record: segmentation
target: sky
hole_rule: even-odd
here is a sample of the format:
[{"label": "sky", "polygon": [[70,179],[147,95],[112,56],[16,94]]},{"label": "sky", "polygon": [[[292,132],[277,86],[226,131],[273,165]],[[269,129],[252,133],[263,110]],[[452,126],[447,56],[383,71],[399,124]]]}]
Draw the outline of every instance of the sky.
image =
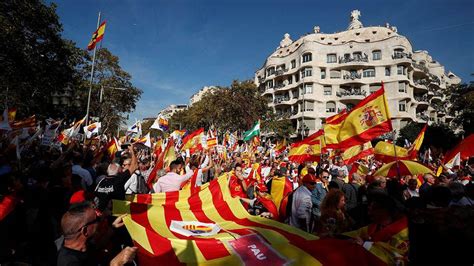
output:
[{"label": "sky", "polygon": [[474,80],[474,32],[474,0],[416,0],[408,1],[376,0],[372,1],[260,0],[165,0],[84,0],[78,1],[60,0],[54,1],[58,6],[57,11],[63,26],[63,36],[74,41],[80,47],[86,47],[97,25],[98,11],[102,13],[102,19],[108,22],[102,45],[119,57],[121,67],[132,75],[132,84],[144,91],[135,111],[129,115],[129,121],[146,117],[154,117],[162,109],[171,104],[187,104],[191,95],[204,86],[229,86],[233,80],[253,79],[255,71],[262,67],[266,59],[278,46],[285,33],[289,33],[294,41],[306,33],[312,32],[314,26],[319,25],[322,33],[332,33],[345,30],[348,26],[351,10],[357,9],[361,11],[360,21],[366,26],[383,25],[387,22],[398,28],[398,33],[407,37],[415,50],[427,50],[434,59],[467,82]]}]

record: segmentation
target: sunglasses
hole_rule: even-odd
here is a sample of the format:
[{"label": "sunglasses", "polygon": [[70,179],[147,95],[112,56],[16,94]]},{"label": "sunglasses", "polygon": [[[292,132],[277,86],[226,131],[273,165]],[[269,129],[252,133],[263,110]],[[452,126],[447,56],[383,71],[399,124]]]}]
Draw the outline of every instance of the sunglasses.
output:
[{"label": "sunglasses", "polygon": [[322,178],[327,179],[329,179],[329,176],[322,176]]},{"label": "sunglasses", "polygon": [[310,185],[316,185],[318,183],[314,182],[309,182]]},{"label": "sunglasses", "polygon": [[84,228],[85,228],[90,225],[97,223],[99,223],[101,221],[101,217],[99,216],[95,216],[97,217],[93,220],[87,223],[77,230],[77,232],[79,232]]}]

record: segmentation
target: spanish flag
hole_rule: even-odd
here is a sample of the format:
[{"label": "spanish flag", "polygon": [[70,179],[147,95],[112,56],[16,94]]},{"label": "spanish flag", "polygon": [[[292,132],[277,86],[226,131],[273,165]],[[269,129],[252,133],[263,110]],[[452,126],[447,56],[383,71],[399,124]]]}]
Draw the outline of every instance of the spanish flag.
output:
[{"label": "spanish flag", "polygon": [[270,193],[275,204],[279,211],[281,217],[285,217],[286,215],[286,207],[288,200],[288,196],[293,190],[293,184],[287,177],[283,176],[281,177],[274,177],[268,182],[271,182],[270,191]]},{"label": "spanish flag", "polygon": [[101,41],[103,38],[105,31],[106,25],[106,21],[105,21],[101,23],[98,29],[94,32],[90,41],[87,48],[88,48],[89,51],[94,49],[97,43]]},{"label": "spanish flag", "polygon": [[374,150],[371,144],[371,142],[367,142],[361,145],[357,145],[345,150],[341,155],[342,159],[343,159],[345,164],[351,164],[357,160],[368,156],[373,154]]},{"label": "spanish flag", "polygon": [[331,116],[327,118],[326,117],[325,123],[328,124],[337,124],[345,118],[345,117],[348,113],[347,109],[343,109],[342,111],[335,115]]},{"label": "spanish flag", "polygon": [[395,144],[382,141],[379,141],[376,145],[374,149],[374,158],[385,163],[387,163],[398,160],[410,160],[410,151],[402,147],[395,145]]},{"label": "spanish flag", "polygon": [[115,158],[115,155],[118,150],[119,152],[120,147],[119,147],[116,139],[114,138],[112,138],[106,146],[106,148],[107,152],[112,160]]},{"label": "spanish flag", "polygon": [[428,124],[425,124],[425,125],[422,129],[412,145],[409,150],[410,155],[410,159],[414,160],[417,159],[419,150],[420,150],[422,144],[424,139],[424,137]]},{"label": "spanish flag", "polygon": [[203,149],[202,144],[202,139],[204,135],[204,128],[201,128],[197,130],[186,136],[182,141],[182,145],[181,150],[187,150],[185,149],[196,150],[201,150]]},{"label": "spanish flag", "polygon": [[282,153],[286,150],[287,142],[286,144],[286,139],[281,140],[283,141],[278,141],[275,148],[275,152],[277,155]]},{"label": "spanish flag", "polygon": [[[128,201],[113,200],[113,215],[129,214],[123,219],[127,230],[138,249],[137,256],[139,265],[243,265],[322,265],[383,265],[382,261],[376,256],[365,250],[362,246],[345,240],[333,239],[319,239],[315,236],[285,224],[266,218],[250,215],[238,199],[231,196],[226,175],[222,176],[202,186],[193,194],[190,189],[165,193],[132,195]],[[204,230],[193,230],[196,223],[203,226]]]},{"label": "spanish flag", "polygon": [[324,130],[320,130],[299,142],[293,143],[290,148],[289,155],[289,160],[291,161],[300,163],[308,161],[319,161],[322,149],[324,146]]},{"label": "spanish flag", "polygon": [[324,127],[326,144],[327,148],[343,149],[362,144],[378,136],[393,130],[392,127],[387,101],[384,92],[383,84],[380,89],[367,97],[357,104],[347,115],[343,115],[341,121],[333,121],[332,125],[326,123]]}]

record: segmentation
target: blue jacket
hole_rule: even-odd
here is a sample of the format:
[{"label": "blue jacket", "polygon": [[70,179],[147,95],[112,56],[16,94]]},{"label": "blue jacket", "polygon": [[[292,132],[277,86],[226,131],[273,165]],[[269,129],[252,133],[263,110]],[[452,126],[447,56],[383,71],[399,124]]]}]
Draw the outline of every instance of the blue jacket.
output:
[{"label": "blue jacket", "polygon": [[321,213],[320,206],[323,200],[327,193],[328,192],[326,188],[323,187],[323,183],[318,181],[314,189],[311,194],[311,198],[313,205],[313,214],[317,216],[321,216]]}]

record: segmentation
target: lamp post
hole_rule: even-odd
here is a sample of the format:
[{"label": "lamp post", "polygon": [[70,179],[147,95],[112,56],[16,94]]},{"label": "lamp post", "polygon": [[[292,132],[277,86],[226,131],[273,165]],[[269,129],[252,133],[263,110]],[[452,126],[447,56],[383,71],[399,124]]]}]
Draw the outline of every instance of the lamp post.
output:
[{"label": "lamp post", "polygon": [[310,130],[308,126],[307,127],[304,123],[299,127],[298,132],[301,134],[302,140],[309,135],[309,132]]}]

